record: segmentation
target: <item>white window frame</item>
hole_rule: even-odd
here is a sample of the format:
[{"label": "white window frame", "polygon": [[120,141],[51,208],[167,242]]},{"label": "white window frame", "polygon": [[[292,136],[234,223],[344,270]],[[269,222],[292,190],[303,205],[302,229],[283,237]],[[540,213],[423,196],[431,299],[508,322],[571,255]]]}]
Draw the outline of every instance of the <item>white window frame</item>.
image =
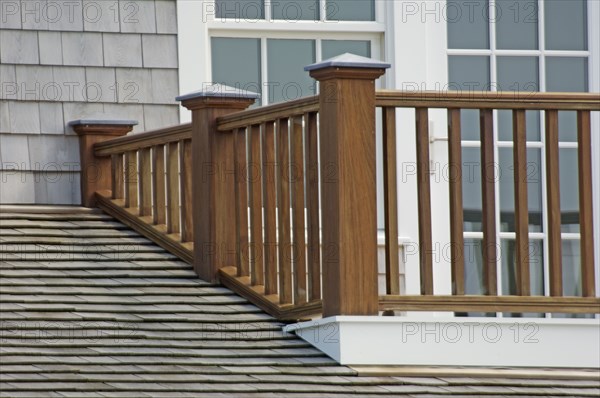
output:
[{"label": "white window frame", "polygon": [[[384,15],[387,0],[375,0],[375,21],[325,21],[326,0],[320,0],[321,12],[319,21],[300,21],[290,22],[283,20],[274,20],[270,18],[271,0],[265,0],[265,15],[269,19],[250,21],[215,18],[214,12],[206,14],[207,7],[214,6],[214,0],[202,1],[178,0],[178,22],[180,93],[192,92],[200,89],[211,82],[211,37],[261,38],[261,48],[262,82],[266,81],[266,67],[267,63],[266,40],[270,38],[295,39],[316,39],[316,61],[321,61],[321,40],[371,40],[371,56],[384,58],[383,41],[385,30]],[[181,122],[189,121],[191,117],[189,111],[181,109]],[[261,102],[264,106],[269,100],[264,95]]]}]

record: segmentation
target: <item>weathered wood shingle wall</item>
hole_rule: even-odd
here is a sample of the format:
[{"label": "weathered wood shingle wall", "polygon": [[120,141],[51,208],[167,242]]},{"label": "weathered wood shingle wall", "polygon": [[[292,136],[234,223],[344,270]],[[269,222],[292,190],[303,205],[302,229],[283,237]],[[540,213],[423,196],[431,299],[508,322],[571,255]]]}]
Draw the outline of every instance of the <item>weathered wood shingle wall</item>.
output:
[{"label": "weathered wood shingle wall", "polygon": [[0,203],[31,203],[76,204],[80,203],[79,184],[79,158],[77,138],[67,124],[71,120],[103,116],[113,119],[134,119],[140,121],[134,132],[172,125],[179,123],[179,111],[174,99],[178,92],[178,74],[176,0],[0,0]]}]

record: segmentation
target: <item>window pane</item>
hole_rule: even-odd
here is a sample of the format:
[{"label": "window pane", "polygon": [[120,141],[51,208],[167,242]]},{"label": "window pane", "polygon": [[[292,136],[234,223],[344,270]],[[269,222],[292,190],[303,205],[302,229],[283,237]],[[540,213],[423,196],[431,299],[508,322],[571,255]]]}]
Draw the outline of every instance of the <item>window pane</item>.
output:
[{"label": "window pane", "polygon": [[584,92],[588,91],[588,62],[587,58],[577,57],[578,58],[566,57],[546,57],[546,83],[547,91],[560,92]]},{"label": "window pane", "polygon": [[315,94],[315,81],[303,70],[304,66],[308,65],[315,62],[315,42],[312,40],[269,39],[267,43],[268,47],[268,87],[269,103],[293,100],[301,97]]},{"label": "window pane", "polygon": [[496,43],[498,49],[538,49],[538,12],[537,0],[496,0]]},{"label": "window pane", "polygon": [[[502,147],[498,149],[499,172],[500,216],[500,227],[502,232],[515,232],[514,177],[513,148]],[[527,151],[527,166],[526,171],[529,220],[529,232],[542,232],[543,227],[542,220],[542,197],[541,174],[541,150],[536,148],[529,148]]]},{"label": "window pane", "polygon": [[573,148],[564,148],[559,150],[559,174],[561,221],[561,232],[579,233],[579,201],[578,170],[578,164],[577,149]]},{"label": "window pane", "polygon": [[326,9],[327,20],[334,21],[375,21],[375,4],[374,0],[327,0]]},{"label": "window pane", "polygon": [[562,266],[563,288],[563,294],[566,296],[582,296],[581,269],[580,264],[581,260],[580,255],[580,240],[566,240],[562,239]]},{"label": "window pane", "polygon": [[305,20],[320,20],[319,5],[319,0],[273,0],[271,4],[273,20],[274,19],[290,21]]},{"label": "window pane", "polygon": [[[516,276],[516,247],[515,240],[509,239],[502,239],[501,245],[502,281],[502,295],[517,295]],[[541,240],[530,240],[528,253],[529,257],[530,285],[531,295],[544,295],[544,278],[543,255],[543,246]]]},{"label": "window pane", "polygon": [[[538,57],[497,57],[497,77],[498,91],[512,91],[517,93],[520,98],[525,98],[531,93],[539,91],[538,64]],[[507,110],[500,110],[498,113],[498,139],[501,141],[512,141],[512,112]],[[527,141],[540,141],[540,116],[538,111],[526,111],[526,129]]]},{"label": "window pane", "polygon": [[465,276],[465,294],[472,295],[479,295],[484,294],[483,283],[483,269],[482,246],[482,241],[478,239],[465,239],[464,242]]},{"label": "window pane", "polygon": [[587,50],[587,0],[553,0],[549,1],[544,1],[545,13],[545,41],[546,49],[551,50]]},{"label": "window pane", "polygon": [[485,56],[448,56],[449,70],[449,90],[472,91],[486,91],[490,89],[489,57]]},{"label": "window pane", "polygon": [[252,20],[264,19],[264,0],[215,0],[215,5],[216,9],[215,12],[217,18],[221,18],[249,20],[254,21]]},{"label": "window pane", "polygon": [[[487,17],[489,8],[488,0],[452,0],[447,2],[446,11],[446,15],[448,34],[448,48],[453,49],[489,49],[489,26]],[[421,3],[423,7],[426,3]]]},{"label": "window pane", "polygon": [[[448,90],[467,92],[474,91],[485,91],[489,90],[490,86],[489,58],[484,56],[448,56],[449,72],[449,81]],[[461,134],[462,140],[479,140],[479,112],[475,110],[461,110]]]},{"label": "window pane", "polygon": [[464,221],[464,231],[482,231],[482,204],[481,181],[481,170],[480,149],[476,147],[462,147],[462,179],[463,199]]},{"label": "window pane", "polygon": [[[562,92],[584,92],[588,91],[588,58],[554,57],[546,57],[546,81],[547,91]],[[576,117],[575,112],[559,112],[559,141],[577,142],[576,125]]]},{"label": "window pane", "polygon": [[218,83],[259,93],[261,93],[261,81],[260,72],[261,68],[260,59],[260,39],[222,38],[216,37],[211,39],[212,65],[212,78],[213,82]]},{"label": "window pane", "polygon": [[370,58],[371,56],[371,41],[340,40],[322,40],[322,59],[325,60],[345,53],[349,53]]}]

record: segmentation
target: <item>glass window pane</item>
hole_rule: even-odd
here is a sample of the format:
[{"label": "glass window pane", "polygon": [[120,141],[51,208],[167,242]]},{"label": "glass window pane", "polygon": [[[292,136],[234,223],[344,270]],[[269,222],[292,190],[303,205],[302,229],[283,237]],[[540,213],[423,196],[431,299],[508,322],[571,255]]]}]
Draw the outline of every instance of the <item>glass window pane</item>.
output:
[{"label": "glass window pane", "polygon": [[[546,90],[552,92],[584,92],[588,91],[588,59],[579,57],[578,58],[564,57],[546,57]],[[564,141],[573,142],[577,141],[576,126],[576,116],[574,112],[559,112],[559,140]]]},{"label": "glass window pane", "polygon": [[326,9],[327,20],[332,21],[375,21],[375,4],[374,0],[327,0]]},{"label": "glass window pane", "polygon": [[464,228],[465,231],[482,231],[482,204],[481,181],[481,170],[480,149],[476,147],[462,147],[462,182],[463,196]]},{"label": "glass window pane", "polygon": [[[489,7],[488,0],[448,0],[446,7],[446,15],[448,34],[448,48],[453,49],[490,49],[488,14]],[[423,7],[426,3],[421,3]]]},{"label": "glass window pane", "polygon": [[[511,57],[501,56],[497,58],[497,87],[498,91],[510,91],[518,93],[519,98],[525,98],[531,93],[539,91],[539,80],[538,57]],[[501,141],[512,141],[512,112],[507,110],[500,110],[498,113],[498,139]],[[540,116],[538,111],[526,111],[526,129],[528,141],[540,141]]]},{"label": "glass window pane", "polygon": [[545,45],[547,50],[587,50],[587,0],[552,0],[550,1],[544,1],[545,25]]},{"label": "glass window pane", "polygon": [[550,92],[584,92],[588,91],[588,62],[587,58],[579,57],[546,57],[546,90]]},{"label": "glass window pane", "polygon": [[[448,56],[449,78],[448,90],[465,92],[476,91],[486,91],[490,89],[490,84],[489,57],[483,56]],[[461,110],[461,134],[462,140],[479,140],[479,112],[474,110]]]},{"label": "glass window pane", "polygon": [[264,0],[215,0],[215,12],[216,18],[255,21],[255,20],[264,19]]},{"label": "glass window pane", "polygon": [[581,269],[580,264],[581,260],[580,255],[580,240],[566,240],[562,239],[562,267],[563,289],[563,295],[568,296],[582,296]]},{"label": "glass window pane", "polygon": [[480,295],[484,294],[482,246],[482,241],[478,239],[465,239],[464,242],[465,277],[465,294],[472,295]]},{"label": "glass window pane", "polygon": [[[499,174],[500,214],[500,228],[502,232],[515,232],[514,177],[513,148],[502,147],[498,149]],[[542,197],[541,174],[541,150],[536,148],[529,148],[527,151],[527,166],[526,170],[529,220],[529,232],[542,232],[543,227],[542,220]]]},{"label": "glass window pane", "polygon": [[308,40],[268,39],[267,43],[268,51],[268,89],[269,103],[293,100],[301,97],[315,94],[315,81],[304,71],[303,67],[315,62],[315,41]]},{"label": "glass window pane", "polygon": [[537,0],[496,0],[495,6],[496,12],[496,44],[498,49],[538,49],[538,9]]},{"label": "glass window pane", "polygon": [[[515,240],[511,239],[502,239],[501,244],[502,283],[502,295],[517,295],[516,276],[516,247]],[[530,283],[531,295],[535,295],[539,296],[544,295],[544,277],[543,254],[543,247],[542,240],[530,240],[528,253],[529,257],[530,271]]]},{"label": "glass window pane", "polygon": [[561,232],[579,233],[579,201],[578,170],[578,164],[577,149],[573,148],[564,148],[559,150],[559,175],[560,197],[561,219]]},{"label": "glass window pane", "polygon": [[349,53],[370,58],[371,56],[371,41],[346,40],[322,40],[322,59],[326,60],[345,53]]},{"label": "glass window pane", "polygon": [[470,91],[486,91],[490,89],[489,57],[485,56],[448,56],[449,70],[449,90]]},{"label": "glass window pane", "polygon": [[214,37],[211,40],[212,66],[212,82],[224,84],[229,86],[254,92],[261,93],[261,77],[260,72],[261,68],[260,57],[260,39],[222,38]]},{"label": "glass window pane", "polygon": [[[501,285],[502,295],[517,295],[516,256],[516,247],[515,240],[509,239],[503,239],[501,242],[501,268],[502,276]],[[530,285],[531,295],[544,296],[544,271],[543,244],[542,240],[530,240],[528,252],[529,258]],[[539,318],[546,316],[542,313],[502,313],[506,317],[518,317]]]},{"label": "glass window pane", "polygon": [[559,111],[558,116],[558,124],[559,140],[566,142],[577,142],[577,117],[576,112],[572,111]]},{"label": "glass window pane", "polygon": [[290,21],[307,20],[320,20],[320,13],[319,11],[320,7],[319,0],[271,0],[271,6],[273,19]]}]

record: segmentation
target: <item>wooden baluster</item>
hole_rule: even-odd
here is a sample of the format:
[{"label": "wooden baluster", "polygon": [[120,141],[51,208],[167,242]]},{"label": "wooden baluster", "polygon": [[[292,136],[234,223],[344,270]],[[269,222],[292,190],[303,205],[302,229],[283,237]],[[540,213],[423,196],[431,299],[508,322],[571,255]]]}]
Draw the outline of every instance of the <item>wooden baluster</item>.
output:
[{"label": "wooden baluster", "polygon": [[236,223],[236,263],[238,276],[249,276],[248,218],[248,194],[247,190],[248,172],[248,166],[246,152],[247,148],[246,129],[238,129],[233,132],[234,136],[235,180]]},{"label": "wooden baluster", "polygon": [[112,196],[113,199],[124,199],[124,164],[123,166],[124,156],[121,154],[116,154],[111,156],[111,170],[112,176],[111,180]]},{"label": "wooden baluster", "polygon": [[516,242],[515,240],[516,252],[516,263],[517,295],[526,296],[530,295],[529,242],[529,225],[527,183],[528,178],[527,173],[526,122],[526,115],[525,110],[513,110],[513,145],[514,187]]},{"label": "wooden baluster", "polygon": [[386,272],[386,293],[392,295],[400,295],[399,276],[399,260],[397,198],[397,174],[396,151],[396,107],[386,107],[382,109],[383,115],[383,148],[384,170],[384,198],[385,220],[385,244],[386,262],[385,266]]},{"label": "wooden baluster", "polygon": [[304,184],[303,151],[303,132],[302,117],[296,117],[292,119],[291,156],[292,154],[291,173],[292,207],[293,233],[293,251],[294,295],[294,303],[297,304],[307,302],[306,279],[305,212],[304,197],[305,199]]},{"label": "wooden baluster", "polygon": [[139,151],[140,157],[139,176],[140,174],[140,188],[139,192],[140,196],[140,216],[146,216],[151,215],[152,209],[152,187],[151,183],[152,179],[151,172],[151,148],[144,148]]},{"label": "wooden baluster", "polygon": [[545,113],[545,151],[547,203],[548,225],[549,266],[550,280],[550,296],[563,296],[562,277],[562,253],[561,230],[560,196],[559,177],[559,157],[558,134],[558,111],[554,110],[547,110]]},{"label": "wooden baluster", "polygon": [[495,212],[495,175],[496,165],[494,161],[493,116],[493,113],[491,109],[480,110],[480,135],[481,145],[482,199],[483,259],[483,264],[484,290],[486,295],[497,295],[497,277],[496,273],[497,255],[496,225]]},{"label": "wooden baluster", "polygon": [[430,159],[429,154],[429,130],[428,125],[429,121],[427,108],[416,108],[416,136],[417,158],[417,184],[418,206],[419,234],[419,248],[421,283],[421,294],[426,295],[433,295],[433,262],[431,214],[431,204],[429,164]]},{"label": "wooden baluster", "polygon": [[264,233],[264,255],[265,277],[265,295],[277,294],[277,258],[276,235],[276,213],[275,180],[275,153],[274,126],[273,122],[268,122],[263,124],[262,129],[262,163],[263,195],[263,207],[265,228]]},{"label": "wooden baluster", "polygon": [[465,295],[464,257],[464,237],[463,233],[464,225],[463,200],[462,189],[462,158],[461,135],[461,109],[448,109],[448,130],[449,186],[450,212],[451,263],[452,277],[452,295]]},{"label": "wooden baluster", "polygon": [[181,171],[180,175],[181,181],[181,238],[182,242],[192,242],[194,237],[193,220],[192,182],[192,159],[191,140],[183,140],[180,145],[180,159]]},{"label": "wooden baluster", "polygon": [[153,174],[153,223],[156,225],[161,225],[166,223],[166,210],[165,205],[166,201],[165,182],[165,145],[158,145],[153,148],[152,164]]},{"label": "wooden baluster", "polygon": [[167,172],[166,176],[167,188],[167,234],[175,234],[180,233],[179,190],[179,151],[178,142],[173,142],[168,144],[167,159]]},{"label": "wooden baluster", "polygon": [[277,124],[278,176],[277,184],[278,198],[278,216],[279,238],[278,242],[279,258],[279,276],[280,304],[286,304],[292,303],[292,267],[291,263],[292,255],[290,217],[290,165],[289,142],[289,119],[285,118],[278,120]]},{"label": "wooden baluster", "polygon": [[307,212],[308,254],[308,292],[310,301],[321,299],[321,263],[320,240],[319,205],[319,177],[317,121],[318,114],[314,112],[306,115],[307,127],[305,135],[305,156],[307,187],[306,202]]},{"label": "wooden baluster", "polygon": [[579,209],[581,256],[581,265],[582,293],[584,297],[595,297],[594,245],[593,228],[593,209],[592,152],[590,111],[578,111],[577,115],[578,135],[578,159],[579,191]]},{"label": "wooden baluster", "polygon": [[126,186],[125,197],[125,208],[138,208],[138,174],[137,151],[129,151],[125,153],[125,182]]},{"label": "wooden baluster", "polygon": [[249,134],[248,138],[249,146],[248,160],[249,170],[249,194],[251,239],[250,243],[251,255],[250,259],[251,271],[251,283],[253,286],[260,285],[264,285],[264,275],[263,252],[262,248],[263,242],[263,227],[262,218],[261,183],[262,177],[260,147],[260,124],[248,127]]}]

